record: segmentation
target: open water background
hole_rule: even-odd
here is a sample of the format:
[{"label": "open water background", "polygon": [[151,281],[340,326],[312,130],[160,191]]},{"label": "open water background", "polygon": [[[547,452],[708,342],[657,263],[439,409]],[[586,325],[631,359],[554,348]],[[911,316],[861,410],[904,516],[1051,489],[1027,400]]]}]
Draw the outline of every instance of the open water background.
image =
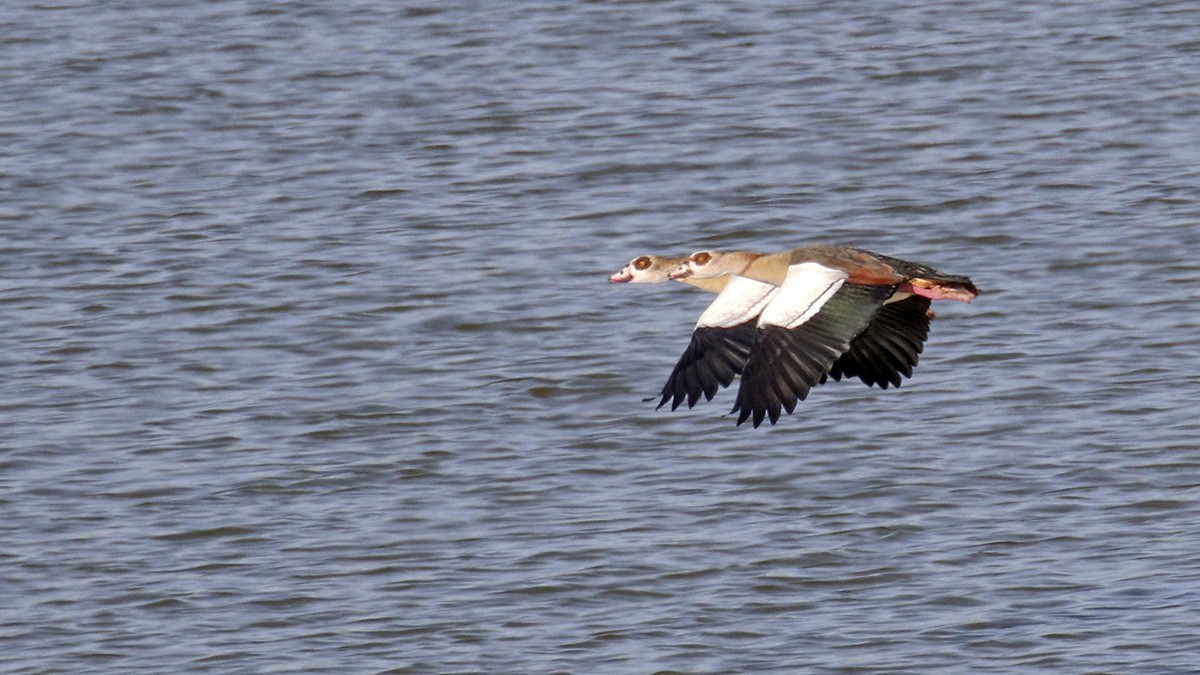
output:
[{"label": "open water background", "polygon": [[[1193,2],[339,2],[64,2],[6,3],[0,18],[0,670],[17,673],[188,672],[1195,672],[1200,635],[1200,261],[1200,8]],[[604,278],[635,255],[724,247],[776,250],[817,240],[848,243],[971,275],[986,292],[972,306],[943,302],[915,378],[886,393],[847,382],[822,387],[775,428],[734,428],[731,391],[689,412],[656,411],[640,399],[658,392],[707,298],[681,286],[609,286]]]}]

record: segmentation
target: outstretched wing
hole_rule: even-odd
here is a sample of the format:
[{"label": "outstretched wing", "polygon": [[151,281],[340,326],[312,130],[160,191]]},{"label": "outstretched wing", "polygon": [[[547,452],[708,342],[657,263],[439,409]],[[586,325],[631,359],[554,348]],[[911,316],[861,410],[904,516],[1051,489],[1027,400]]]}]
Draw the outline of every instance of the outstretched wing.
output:
[{"label": "outstretched wing", "polygon": [[677,409],[685,400],[689,409],[697,403],[701,395],[710,401],[720,388],[729,386],[742,370],[750,351],[756,332],[757,318],[752,318],[741,324],[727,328],[709,327],[697,327],[692,334],[691,341],[671,373],[661,393],[660,408],[670,400],[672,410]]},{"label": "outstretched wing", "polygon": [[829,374],[835,381],[845,377],[857,377],[868,386],[877,385],[884,389],[891,385],[899,388],[902,376],[911,377],[928,334],[930,318],[928,314],[930,299],[914,295],[898,301],[884,304],[866,329],[851,341],[849,350],[834,363]]},{"label": "outstretched wing", "polygon": [[671,401],[671,410],[677,409],[685,400],[689,409],[703,396],[710,401],[719,389],[729,385],[743,369],[755,336],[757,317],[778,291],[776,286],[741,277],[733,277],[699,319],[688,346],[674,368],[662,390],[658,408]]},{"label": "outstretched wing", "polygon": [[743,369],[742,378],[733,412],[738,412],[738,425],[750,419],[756,428],[766,418],[775,424],[783,411],[793,412],[797,402],[806,398],[811,387],[819,384],[835,363],[850,347],[850,342],[866,328],[895,287],[851,284],[846,283],[849,274],[814,263],[803,263],[789,267],[789,273],[776,296],[762,313],[749,356]]}]

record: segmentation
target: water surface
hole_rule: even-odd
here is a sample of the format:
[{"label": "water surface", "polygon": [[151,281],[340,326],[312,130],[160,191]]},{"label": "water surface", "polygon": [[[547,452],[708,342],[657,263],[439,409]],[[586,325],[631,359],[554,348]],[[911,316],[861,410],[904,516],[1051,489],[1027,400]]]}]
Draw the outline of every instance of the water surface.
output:
[{"label": "water surface", "polygon": [[[7,93],[0,107],[0,281],[3,285],[0,483],[3,554],[0,666],[11,672],[157,671],[526,672],[1189,672],[1200,617],[1197,293],[1200,15],[1189,3],[899,3],[851,9],[830,3],[365,3],[261,5],[233,2],[32,5],[5,11],[0,46]],[[691,411],[661,412],[641,400],[660,389],[707,298],[681,286],[609,286],[604,278],[635,255],[724,247],[776,250],[816,240],[849,243],[972,276],[985,292],[974,304],[941,306],[915,378],[888,392],[846,382],[822,387],[775,428],[735,428],[730,390]]]}]

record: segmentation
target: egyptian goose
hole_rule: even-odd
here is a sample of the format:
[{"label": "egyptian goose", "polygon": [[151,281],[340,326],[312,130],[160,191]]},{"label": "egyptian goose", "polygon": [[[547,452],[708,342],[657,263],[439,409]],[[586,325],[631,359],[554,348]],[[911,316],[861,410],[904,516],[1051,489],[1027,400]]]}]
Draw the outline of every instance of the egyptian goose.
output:
[{"label": "egyptian goose", "polygon": [[805,399],[811,387],[824,381],[826,376],[857,375],[867,383],[900,385],[900,372],[909,377],[928,332],[930,299],[950,299],[970,302],[979,291],[966,276],[948,275],[922,265],[843,246],[813,245],[776,253],[698,251],[667,276],[673,280],[715,278],[730,275],[778,287],[769,297],[759,299],[755,336],[743,368],[742,379],[732,412],[738,412],[738,425],[750,419],[756,428],[766,418],[776,424],[783,409],[792,414],[798,401]]},{"label": "egyptian goose", "polygon": [[[757,327],[757,315],[738,322],[743,316],[735,310],[739,303],[754,302],[765,289],[748,284],[737,291],[717,297],[698,323],[688,347],[677,363],[661,393],[660,407],[671,399],[673,411],[684,401],[692,408],[702,395],[709,401],[721,387],[728,386],[744,367]],[[916,296],[905,298],[896,295],[879,312],[864,331],[852,340],[849,350],[834,363],[827,375],[837,381],[845,377],[857,377],[869,386],[877,385],[884,389],[901,384],[901,376],[910,377],[927,335],[930,317],[928,299]],[[665,283],[686,257],[651,256],[637,257],[608,279],[612,283]],[[710,278],[690,276],[679,280],[711,292],[720,293],[733,276],[724,275]],[[911,263],[884,256],[877,256],[896,265],[914,267]]]}]

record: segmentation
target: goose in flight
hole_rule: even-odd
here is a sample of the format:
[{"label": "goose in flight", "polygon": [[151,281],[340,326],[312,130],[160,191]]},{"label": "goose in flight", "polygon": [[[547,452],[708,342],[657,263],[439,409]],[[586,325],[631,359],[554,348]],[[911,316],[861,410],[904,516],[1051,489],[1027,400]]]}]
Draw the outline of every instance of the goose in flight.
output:
[{"label": "goose in flight", "polygon": [[[790,414],[811,388],[827,378],[856,375],[869,384],[899,386],[901,373],[909,377],[928,332],[930,300],[949,299],[970,302],[979,292],[968,277],[943,273],[926,266],[846,246],[809,245],[774,254],[739,251],[703,251],[692,254],[667,277],[679,281],[733,277],[698,322],[698,327],[730,328],[753,320],[756,330],[742,368],[741,381],[733,411],[738,413],[738,425],[750,420],[756,428],[767,418],[774,425],[784,410]],[[744,279],[756,284],[735,286],[735,281]]]},{"label": "goose in flight", "polygon": [[[670,400],[672,411],[685,401],[690,409],[703,396],[709,401],[721,387],[728,386],[741,371],[748,357],[757,331],[758,315],[748,316],[747,304],[752,309],[757,302],[770,300],[771,289],[742,281],[725,293],[726,284],[739,277],[723,274],[711,277],[687,276],[678,280],[719,295],[698,322],[687,349],[677,363],[661,393],[660,407]],[[824,383],[827,376],[839,381],[843,377],[857,377],[869,386],[877,385],[884,389],[901,384],[901,376],[910,378],[928,334],[929,320],[933,317],[927,298],[909,294],[896,294],[886,302],[867,327],[851,341],[849,348],[819,380]],[[646,255],[635,258],[608,279],[612,283],[665,283],[687,258]],[[870,254],[910,273],[936,277],[939,273],[913,263],[875,254]]]}]

